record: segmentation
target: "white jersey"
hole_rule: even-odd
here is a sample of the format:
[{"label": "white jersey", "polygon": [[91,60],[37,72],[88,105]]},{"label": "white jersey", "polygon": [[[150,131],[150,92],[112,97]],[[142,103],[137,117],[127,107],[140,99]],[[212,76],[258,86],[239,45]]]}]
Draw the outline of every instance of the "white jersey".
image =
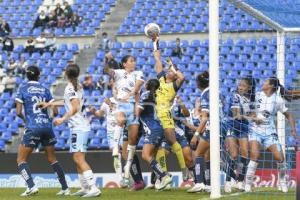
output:
[{"label": "white jersey", "polygon": [[67,112],[71,110],[71,100],[75,98],[79,99],[80,102],[80,106],[79,111],[68,120],[68,125],[71,130],[80,131],[90,131],[90,125],[87,119],[88,118],[85,118],[83,114],[82,109],[84,103],[83,94],[83,89],[81,88],[77,90],[79,91],[75,91],[73,85],[70,83],[69,82],[65,89],[64,95],[64,99],[66,112]]},{"label": "white jersey", "polygon": [[288,110],[285,105],[285,100],[279,95],[281,94],[274,93],[271,97],[267,97],[264,92],[259,92],[256,94],[255,101],[255,112],[258,118],[263,120],[263,123],[258,125],[254,122],[251,122],[250,125],[251,130],[254,133],[262,135],[270,135],[276,133],[275,119],[278,111],[282,113],[284,113]]},{"label": "white jersey", "polygon": [[[122,99],[127,97],[129,93],[130,93],[134,90],[136,83],[138,80],[142,80],[143,82],[143,72],[141,71],[134,71],[130,73],[129,73],[124,69],[116,69],[118,70],[114,70],[114,75],[115,87],[117,95],[117,99]],[[134,95],[133,95],[129,98],[129,102],[134,102],[135,100]]]},{"label": "white jersey", "polygon": [[107,131],[107,133],[113,133],[114,131],[114,129],[117,123],[115,116],[116,112],[116,103],[114,98],[112,98],[114,97],[110,98],[110,100],[112,103],[113,104],[112,109],[109,107],[109,105],[104,102],[101,106],[100,110],[104,112],[106,117]]}]

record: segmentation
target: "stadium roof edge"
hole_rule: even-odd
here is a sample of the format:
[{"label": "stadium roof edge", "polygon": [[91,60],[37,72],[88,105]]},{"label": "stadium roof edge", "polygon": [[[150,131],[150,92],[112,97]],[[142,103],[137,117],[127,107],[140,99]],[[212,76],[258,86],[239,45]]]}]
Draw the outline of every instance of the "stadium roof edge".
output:
[{"label": "stadium roof edge", "polygon": [[262,21],[276,30],[280,32],[290,31],[291,30],[294,32],[300,32],[300,27],[299,29],[295,28],[285,28],[283,27],[278,23],[274,21],[270,18],[264,14],[260,11],[254,8],[248,4],[239,0],[228,0],[229,2],[233,4],[237,7],[245,11],[258,19]]}]

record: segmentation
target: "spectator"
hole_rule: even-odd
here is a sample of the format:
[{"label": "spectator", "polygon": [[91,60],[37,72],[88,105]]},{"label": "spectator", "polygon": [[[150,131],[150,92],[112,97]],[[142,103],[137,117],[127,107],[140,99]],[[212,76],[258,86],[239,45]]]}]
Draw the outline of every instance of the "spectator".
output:
[{"label": "spectator", "polygon": [[35,51],[41,53],[39,54],[43,54],[45,50],[46,42],[45,32],[44,34],[43,32],[40,36],[35,39]]},{"label": "spectator", "polygon": [[0,37],[8,36],[10,34],[11,30],[11,29],[8,23],[1,17],[0,18]]},{"label": "spectator", "polygon": [[29,66],[27,62],[24,57],[21,57],[19,64],[17,65],[16,74],[22,77],[23,78],[25,78],[26,68]]},{"label": "spectator", "polygon": [[83,89],[86,90],[87,90],[91,93],[94,89],[93,77],[90,75],[86,75],[83,82]]},{"label": "spectator", "polygon": [[49,33],[46,38],[45,50],[52,53],[56,50],[56,38],[54,34],[53,33]]},{"label": "spectator", "polygon": [[54,8],[55,14],[58,18],[59,17],[64,13],[63,9],[61,7],[60,3],[57,3],[56,6],[55,10]]},{"label": "spectator", "polygon": [[105,31],[103,34],[102,32],[102,40],[100,46],[101,49],[106,51],[107,53],[110,49],[110,38],[109,40],[108,35]]},{"label": "spectator", "polygon": [[178,38],[176,38],[176,46],[172,51],[171,56],[181,58],[182,56],[182,50],[180,46],[180,39]]},{"label": "spectator", "polygon": [[78,14],[74,13],[73,13],[71,17],[66,24],[66,26],[71,26],[75,32],[75,27],[79,25],[79,24],[82,20],[82,16],[81,18]]},{"label": "spectator", "polygon": [[4,87],[5,88],[3,92],[9,92],[11,94],[14,92],[16,83],[16,79],[15,77],[11,75],[6,75],[8,76],[4,76],[1,83]]},{"label": "spectator", "polygon": [[48,22],[49,22],[49,18],[46,14],[44,10],[42,10],[38,17],[36,19],[34,24],[33,29],[40,27],[42,27],[42,29],[45,29]]},{"label": "spectator", "polygon": [[69,19],[72,17],[73,13],[72,9],[68,2],[66,1],[63,2],[64,7],[63,12],[64,10],[64,15]]},{"label": "spectator", "polygon": [[30,54],[31,55],[35,50],[35,41],[32,37],[30,38],[26,41],[26,42],[24,51]]},{"label": "spectator", "polygon": [[48,28],[56,27],[57,25],[57,18],[55,10],[52,10],[49,15],[49,19],[47,25]]},{"label": "spectator", "polygon": [[[105,56],[105,62],[104,66],[108,66],[106,67],[104,67],[104,69],[108,68],[109,69],[120,69],[120,67],[118,63],[114,58],[111,52],[108,52]],[[107,74],[106,70],[105,69],[104,73]]]},{"label": "spectator", "polygon": [[16,70],[18,67],[19,63],[14,60],[16,59],[11,58],[9,61],[8,67],[6,71],[6,74],[10,76],[15,75]]},{"label": "spectator", "polygon": [[59,17],[58,16],[57,27],[61,28],[65,27],[68,22],[68,18],[63,14]]},{"label": "spectator", "polygon": [[12,39],[9,37],[5,37],[3,41],[3,45],[2,49],[3,51],[7,51],[8,53],[12,52],[14,48],[14,44]]}]

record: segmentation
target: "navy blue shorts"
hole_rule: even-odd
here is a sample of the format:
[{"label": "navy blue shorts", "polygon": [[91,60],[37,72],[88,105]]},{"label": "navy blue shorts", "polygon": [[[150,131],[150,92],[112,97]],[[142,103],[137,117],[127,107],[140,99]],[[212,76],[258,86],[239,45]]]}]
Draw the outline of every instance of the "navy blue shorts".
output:
[{"label": "navy blue shorts", "polygon": [[229,137],[233,137],[239,139],[248,138],[249,131],[249,127],[248,124],[244,124],[238,123],[240,124],[234,123],[230,123],[226,126],[228,127],[226,134],[226,138]]},{"label": "navy blue shorts", "polygon": [[23,143],[26,147],[37,148],[40,144],[43,146],[51,146],[55,145],[57,141],[55,137],[55,135],[52,128],[45,128],[43,129],[26,129],[22,138],[22,145]]},{"label": "navy blue shorts", "polygon": [[[179,144],[180,144],[181,148],[185,148],[185,147],[189,146],[189,144],[185,136],[183,135],[179,135],[181,134],[176,133],[176,139]],[[161,147],[169,151],[171,151],[171,147],[169,143],[168,143],[166,139],[164,139],[162,143]]]},{"label": "navy blue shorts", "polygon": [[154,147],[159,147],[161,144],[164,138],[164,132],[163,128],[160,123],[160,121],[154,119],[148,118],[150,119],[141,119],[141,128],[144,135],[144,144],[150,144],[156,146]]}]

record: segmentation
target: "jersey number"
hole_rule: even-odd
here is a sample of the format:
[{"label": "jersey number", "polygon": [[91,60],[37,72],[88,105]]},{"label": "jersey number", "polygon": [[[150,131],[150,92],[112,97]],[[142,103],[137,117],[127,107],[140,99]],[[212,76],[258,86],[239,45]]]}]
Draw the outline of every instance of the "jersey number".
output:
[{"label": "jersey number", "polygon": [[38,104],[42,102],[45,102],[46,100],[45,98],[41,97],[33,96],[31,99],[34,104],[33,105],[33,112],[34,114],[41,113],[41,108],[38,107]]}]

